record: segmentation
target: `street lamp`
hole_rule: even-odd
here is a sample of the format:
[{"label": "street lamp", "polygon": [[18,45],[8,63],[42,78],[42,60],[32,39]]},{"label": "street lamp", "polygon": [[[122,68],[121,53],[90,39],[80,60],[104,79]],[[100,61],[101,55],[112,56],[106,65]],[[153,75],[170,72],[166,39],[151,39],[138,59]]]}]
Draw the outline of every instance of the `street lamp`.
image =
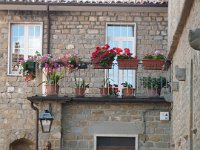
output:
[{"label": "street lamp", "polygon": [[44,133],[49,133],[50,132],[53,120],[53,116],[52,115],[49,111],[50,110],[47,110],[43,111],[40,115],[39,119],[41,124],[43,134]]}]

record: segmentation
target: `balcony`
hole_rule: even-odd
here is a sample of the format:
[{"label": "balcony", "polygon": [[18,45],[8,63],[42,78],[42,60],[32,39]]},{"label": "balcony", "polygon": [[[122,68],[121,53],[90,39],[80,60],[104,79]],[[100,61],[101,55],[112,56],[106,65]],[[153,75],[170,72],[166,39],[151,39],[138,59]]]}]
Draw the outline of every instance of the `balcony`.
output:
[{"label": "balcony", "polygon": [[[57,101],[64,102],[71,101],[80,102],[78,101],[85,102],[113,102],[138,103],[142,102],[149,103],[159,103],[166,102],[164,98],[164,93],[170,93],[170,85],[169,87],[170,80],[170,76],[169,72],[161,70],[144,70],[142,63],[139,63],[139,66],[137,70],[117,70],[117,64],[113,64],[112,69],[94,69],[92,65],[88,65],[85,69],[81,68],[71,73],[70,73],[65,69],[64,73],[64,77],[59,81],[58,95],[46,96],[45,92],[45,84],[41,82],[46,79],[45,78],[41,70],[36,72],[36,78],[34,82],[33,91],[33,96],[28,98],[29,100],[34,101]],[[110,79],[109,84],[117,84],[120,91],[117,95],[110,94],[102,96],[100,93],[100,89],[103,84],[101,83],[105,82],[106,78]],[[122,82],[126,81],[132,84],[134,89],[134,94],[130,96],[122,96],[122,91],[121,93],[123,87],[119,81],[115,79],[116,73],[118,78],[120,74],[123,78]],[[80,79],[85,80],[85,82],[89,84],[89,88],[87,88],[85,92],[85,96],[76,96],[75,91],[76,83],[76,79]],[[108,91],[113,89],[108,88]],[[129,75],[132,74],[132,76]]]}]

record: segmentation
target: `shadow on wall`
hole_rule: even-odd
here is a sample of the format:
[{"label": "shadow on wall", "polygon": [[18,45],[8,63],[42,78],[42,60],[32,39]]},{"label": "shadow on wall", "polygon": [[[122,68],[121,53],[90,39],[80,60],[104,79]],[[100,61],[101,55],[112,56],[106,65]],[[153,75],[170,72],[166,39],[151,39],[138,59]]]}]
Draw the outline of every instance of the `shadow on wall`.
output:
[{"label": "shadow on wall", "polygon": [[19,139],[18,139],[11,143],[10,145],[10,149],[8,150],[34,150],[34,146],[33,142],[27,139],[23,138]]}]

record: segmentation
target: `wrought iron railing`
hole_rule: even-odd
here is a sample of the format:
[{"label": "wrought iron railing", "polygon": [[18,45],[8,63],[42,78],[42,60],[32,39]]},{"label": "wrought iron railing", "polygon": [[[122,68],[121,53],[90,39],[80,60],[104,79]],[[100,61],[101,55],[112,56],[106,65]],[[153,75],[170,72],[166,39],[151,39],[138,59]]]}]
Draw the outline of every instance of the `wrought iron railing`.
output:
[{"label": "wrought iron railing", "polygon": [[[132,84],[135,91],[132,97],[157,97],[162,96],[162,91],[163,89],[168,90],[170,90],[170,76],[169,72],[160,70],[143,70],[141,65],[140,64],[138,70],[119,70],[118,71],[116,63],[115,65],[114,63],[112,69],[105,69],[107,70],[101,69],[94,69],[92,65],[88,65],[87,68],[83,69],[77,69],[70,73],[65,68],[63,77],[59,82],[59,96],[67,96],[72,97],[76,96],[75,94],[76,80],[82,78],[80,79],[85,80],[85,82],[89,84],[89,88],[86,89],[86,92],[85,97],[99,97],[101,96],[99,87],[100,89],[103,85],[107,85],[108,81],[107,81],[109,78],[109,83],[112,84],[118,84],[118,87],[120,91],[118,96],[116,97],[121,97],[122,93],[122,91],[121,93],[123,87],[119,81],[123,82],[127,81],[128,83]],[[36,79],[34,80],[33,93],[34,95],[45,96],[45,83],[41,83],[45,80],[45,77],[42,72],[41,70],[38,70],[36,74]],[[107,86],[108,90],[112,89]],[[113,96],[113,94],[109,95],[107,96]],[[119,79],[122,77],[124,79]],[[60,70],[57,71],[61,71],[61,68]]]}]

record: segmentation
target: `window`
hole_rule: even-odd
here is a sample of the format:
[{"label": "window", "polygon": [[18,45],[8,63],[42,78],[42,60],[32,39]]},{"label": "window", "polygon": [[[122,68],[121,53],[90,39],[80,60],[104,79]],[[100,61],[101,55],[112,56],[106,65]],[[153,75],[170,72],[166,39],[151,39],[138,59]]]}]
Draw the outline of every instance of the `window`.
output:
[{"label": "window", "polygon": [[[128,47],[133,54],[134,57],[136,54],[136,25],[134,24],[109,24],[108,22],[107,27],[107,43],[112,47],[119,47],[123,49]],[[118,70],[118,66],[116,65],[114,65],[113,69],[110,69],[108,73],[108,77],[112,80],[109,80],[114,83],[112,84],[118,84],[119,88],[120,92],[122,88],[121,82],[122,83],[124,83],[126,81],[130,83],[135,87],[135,70]],[[114,63],[118,63],[116,61],[116,59]]]},{"label": "window", "polygon": [[17,75],[19,74],[19,70],[16,64],[20,60],[26,60],[30,57],[35,55],[36,51],[42,54],[42,24],[40,23],[11,23],[10,28],[10,41],[9,60],[9,64],[8,73]]}]

